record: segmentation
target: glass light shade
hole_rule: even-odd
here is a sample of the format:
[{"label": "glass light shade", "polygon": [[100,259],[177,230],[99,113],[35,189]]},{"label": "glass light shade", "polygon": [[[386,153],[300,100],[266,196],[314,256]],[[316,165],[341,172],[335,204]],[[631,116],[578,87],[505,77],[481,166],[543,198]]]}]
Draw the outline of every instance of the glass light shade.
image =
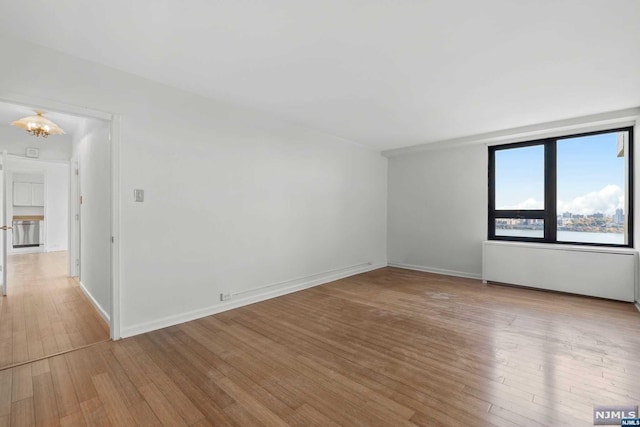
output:
[{"label": "glass light shade", "polygon": [[65,134],[65,132],[53,122],[42,116],[43,112],[37,112],[37,115],[23,118],[15,121],[10,124],[12,125],[25,130],[33,135],[46,137],[51,134]]}]

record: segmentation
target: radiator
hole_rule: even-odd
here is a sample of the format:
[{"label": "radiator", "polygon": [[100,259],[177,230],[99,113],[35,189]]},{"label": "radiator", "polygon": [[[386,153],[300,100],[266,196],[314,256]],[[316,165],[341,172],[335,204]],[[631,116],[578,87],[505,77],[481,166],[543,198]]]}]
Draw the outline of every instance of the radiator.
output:
[{"label": "radiator", "polygon": [[631,302],[634,301],[638,264],[638,253],[634,249],[571,246],[548,244],[533,244],[514,242],[484,241],[483,246],[483,281],[489,281],[598,297]]}]

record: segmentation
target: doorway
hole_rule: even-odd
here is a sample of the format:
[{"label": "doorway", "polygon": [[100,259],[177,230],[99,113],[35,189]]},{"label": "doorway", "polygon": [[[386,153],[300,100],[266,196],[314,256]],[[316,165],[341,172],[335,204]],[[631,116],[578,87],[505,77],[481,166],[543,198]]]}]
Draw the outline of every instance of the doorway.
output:
[{"label": "doorway", "polygon": [[[109,339],[112,319],[111,252],[111,123],[106,120],[47,111],[47,115],[68,133],[57,140],[58,135],[51,135],[45,141],[36,137],[2,125],[34,112],[30,107],[0,101],[0,147],[3,151],[1,186],[4,191],[2,224],[10,229],[3,232],[2,257],[7,262],[2,265],[3,290],[6,295],[0,299],[0,369],[60,353]],[[26,157],[27,149],[35,151],[41,155],[36,159]],[[35,239],[34,222],[38,225],[39,239]],[[18,146],[14,143],[20,138],[27,146]],[[29,239],[23,239],[25,232],[30,232]],[[8,110],[12,117],[4,118]],[[87,194],[80,192],[83,187]]]}]

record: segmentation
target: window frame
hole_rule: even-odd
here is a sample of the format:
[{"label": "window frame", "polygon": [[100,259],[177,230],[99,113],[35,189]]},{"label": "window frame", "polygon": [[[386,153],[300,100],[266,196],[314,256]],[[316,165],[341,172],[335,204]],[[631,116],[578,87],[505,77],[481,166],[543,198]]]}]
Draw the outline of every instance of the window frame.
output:
[{"label": "window frame", "polygon": [[[634,198],[634,126],[627,126],[608,129],[546,138],[522,142],[488,146],[488,240],[509,241],[571,245],[633,248]],[[627,218],[626,238],[627,244],[615,244],[588,242],[570,242],[557,240],[557,142],[565,139],[617,132],[628,132],[628,153],[624,153],[627,163],[627,180],[626,184],[627,200],[626,212]],[[495,203],[495,155],[496,151],[527,147],[532,146],[544,146],[544,209],[532,210],[496,210]],[[543,238],[496,235],[496,219],[544,219]]]}]

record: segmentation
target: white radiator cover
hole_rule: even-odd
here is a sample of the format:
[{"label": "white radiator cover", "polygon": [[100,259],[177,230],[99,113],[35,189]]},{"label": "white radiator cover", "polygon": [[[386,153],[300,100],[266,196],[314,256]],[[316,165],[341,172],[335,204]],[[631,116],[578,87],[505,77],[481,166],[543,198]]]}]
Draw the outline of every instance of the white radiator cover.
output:
[{"label": "white radiator cover", "polygon": [[483,281],[490,281],[598,297],[631,302],[634,300],[638,266],[638,253],[635,249],[594,247],[495,241],[484,241],[483,246]]}]

